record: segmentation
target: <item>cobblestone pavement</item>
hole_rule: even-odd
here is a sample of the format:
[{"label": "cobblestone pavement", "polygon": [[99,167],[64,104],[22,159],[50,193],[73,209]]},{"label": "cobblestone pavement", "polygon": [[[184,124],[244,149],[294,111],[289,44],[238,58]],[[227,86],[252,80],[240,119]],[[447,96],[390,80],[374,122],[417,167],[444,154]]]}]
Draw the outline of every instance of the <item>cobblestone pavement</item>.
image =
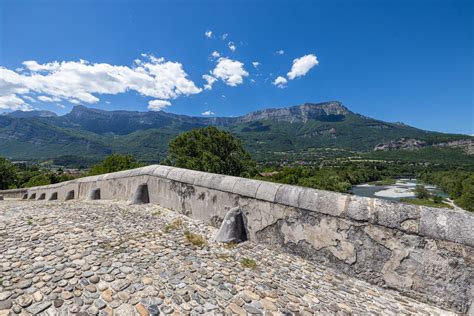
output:
[{"label": "cobblestone pavement", "polygon": [[449,313],[389,291],[349,277],[301,258],[248,242],[229,247],[212,241],[217,229],[155,205],[130,206],[121,202],[68,202],[0,201],[0,315],[27,315],[31,314],[50,315],[116,315],[199,314],[245,314],[346,315],[395,314],[448,315]]}]

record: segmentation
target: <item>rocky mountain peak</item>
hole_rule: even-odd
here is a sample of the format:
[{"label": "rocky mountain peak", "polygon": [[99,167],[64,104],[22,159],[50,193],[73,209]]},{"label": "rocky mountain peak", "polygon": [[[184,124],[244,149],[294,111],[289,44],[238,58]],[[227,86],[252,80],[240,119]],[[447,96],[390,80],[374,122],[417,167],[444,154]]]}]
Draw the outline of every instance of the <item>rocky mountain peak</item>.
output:
[{"label": "rocky mountain peak", "polygon": [[275,108],[267,109],[250,113],[240,118],[240,122],[247,122],[259,120],[267,120],[286,121],[291,123],[298,122],[306,123],[309,119],[326,120],[335,120],[340,119],[351,112],[340,102],[336,101],[329,101],[331,102],[317,103],[307,103],[287,108]]},{"label": "rocky mountain peak", "polygon": [[49,111],[38,110],[30,111],[24,111],[18,110],[13,112],[2,114],[9,117],[20,118],[24,118],[43,117],[57,117],[56,113]]}]

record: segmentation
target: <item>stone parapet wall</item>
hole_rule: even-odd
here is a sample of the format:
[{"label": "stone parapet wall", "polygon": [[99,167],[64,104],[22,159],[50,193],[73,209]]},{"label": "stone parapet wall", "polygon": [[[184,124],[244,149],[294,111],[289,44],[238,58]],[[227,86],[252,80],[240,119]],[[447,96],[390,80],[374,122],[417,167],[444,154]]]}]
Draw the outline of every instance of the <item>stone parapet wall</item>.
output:
[{"label": "stone parapet wall", "polygon": [[248,237],[254,242],[268,244],[311,260],[331,266],[343,272],[381,286],[395,289],[407,295],[438,306],[460,312],[467,312],[472,300],[472,287],[474,275],[474,214],[446,209],[438,209],[306,188],[156,165],[136,169],[79,179],[62,183],[28,189],[28,196],[48,200],[56,193],[57,199],[64,200],[72,191],[75,199],[88,199],[93,190],[100,189],[100,198],[106,200],[131,200],[140,184],[148,184],[150,202],[173,210],[215,226],[219,226],[228,210],[238,205],[242,210]]},{"label": "stone parapet wall", "polygon": [[22,198],[24,194],[26,194],[28,190],[26,188],[24,189],[16,189],[4,190],[0,190],[0,196],[7,199],[15,199]]}]

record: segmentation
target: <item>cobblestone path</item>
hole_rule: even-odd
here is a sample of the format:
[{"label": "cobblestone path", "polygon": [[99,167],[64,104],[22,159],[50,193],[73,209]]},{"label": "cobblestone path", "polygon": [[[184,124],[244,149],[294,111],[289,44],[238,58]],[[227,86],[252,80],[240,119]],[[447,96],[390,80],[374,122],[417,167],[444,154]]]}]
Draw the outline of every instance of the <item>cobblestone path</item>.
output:
[{"label": "cobblestone path", "polygon": [[396,292],[380,288],[344,275],[325,267],[298,257],[248,242],[228,247],[212,241],[217,229],[155,205],[131,206],[121,202],[100,201],[91,202],[0,201],[0,315],[133,315],[184,314],[293,315],[368,315],[372,314],[395,315],[449,315],[449,313],[400,295]]}]

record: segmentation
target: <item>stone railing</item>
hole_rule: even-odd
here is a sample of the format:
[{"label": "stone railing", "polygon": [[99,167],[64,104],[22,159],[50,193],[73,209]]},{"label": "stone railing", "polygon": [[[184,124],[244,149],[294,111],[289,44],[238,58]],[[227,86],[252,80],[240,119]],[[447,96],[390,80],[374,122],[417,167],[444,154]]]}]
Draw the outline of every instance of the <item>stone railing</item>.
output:
[{"label": "stone railing", "polygon": [[157,165],[137,169],[79,179],[47,186],[29,188],[23,199],[57,200],[86,199],[123,200],[154,203],[218,227],[228,210],[238,205],[243,212],[244,223],[248,238],[254,242],[267,244],[332,267],[348,274],[378,285],[394,289],[425,302],[462,313],[467,312],[471,304],[474,273],[474,214],[446,209],[438,209],[287,185]]},{"label": "stone railing", "polygon": [[0,196],[6,199],[17,199],[21,198],[26,194],[28,190],[26,189],[11,189],[9,190],[0,190]]}]

